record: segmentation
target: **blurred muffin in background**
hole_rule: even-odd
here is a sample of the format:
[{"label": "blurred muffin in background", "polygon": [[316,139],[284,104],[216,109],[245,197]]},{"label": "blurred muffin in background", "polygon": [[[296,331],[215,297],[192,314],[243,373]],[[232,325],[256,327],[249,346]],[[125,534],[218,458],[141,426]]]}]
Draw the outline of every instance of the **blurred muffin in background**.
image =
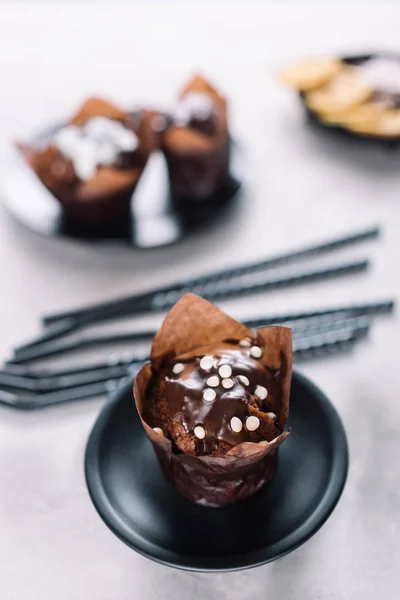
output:
[{"label": "blurred muffin in background", "polygon": [[17,144],[19,148],[40,180],[61,204],[67,217],[88,227],[111,226],[125,221],[130,218],[130,205],[132,194],[146,164],[149,155],[154,146],[156,137],[150,123],[154,113],[144,110],[132,113],[120,109],[105,100],[93,97],[88,99],[73,118],[65,125],[55,131],[43,146],[35,145]]},{"label": "blurred muffin in background", "polygon": [[201,200],[212,197],[227,180],[229,169],[229,138],[227,116],[227,101],[209,82],[199,75],[195,75],[183,89],[175,106],[169,115],[159,115],[153,122],[160,135],[160,145],[167,162],[172,196],[176,199]]}]

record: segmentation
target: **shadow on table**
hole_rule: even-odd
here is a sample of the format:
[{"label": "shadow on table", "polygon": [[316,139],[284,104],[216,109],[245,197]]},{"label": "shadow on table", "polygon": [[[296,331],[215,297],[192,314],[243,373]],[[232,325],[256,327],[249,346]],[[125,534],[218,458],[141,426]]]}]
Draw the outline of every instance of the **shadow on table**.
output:
[{"label": "shadow on table", "polygon": [[[142,579],[147,581],[146,590],[149,600],[160,597],[164,600],[174,600],[177,596],[194,600],[206,599],[211,600],[244,600],[264,598],[268,599],[273,598],[281,600],[303,600],[309,598],[310,586],[309,588],[311,566],[316,549],[312,544],[307,544],[300,549],[281,559],[270,564],[253,569],[226,573],[197,573],[181,571],[162,566],[146,560],[142,561]],[[124,587],[129,587],[129,583],[126,579]],[[162,593],[158,596],[161,589]]]},{"label": "shadow on table", "polygon": [[400,142],[381,141],[365,138],[358,138],[342,131],[325,127],[314,120],[306,117],[303,124],[307,135],[313,143],[315,149],[328,156],[334,162],[344,164],[352,169],[356,169],[371,176],[388,177],[398,176],[400,181]]}]

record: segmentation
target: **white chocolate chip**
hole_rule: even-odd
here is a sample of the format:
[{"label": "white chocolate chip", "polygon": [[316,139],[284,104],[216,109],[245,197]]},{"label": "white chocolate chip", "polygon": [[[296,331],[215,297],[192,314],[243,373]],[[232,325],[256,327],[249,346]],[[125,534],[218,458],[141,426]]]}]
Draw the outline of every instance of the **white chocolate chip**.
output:
[{"label": "white chocolate chip", "polygon": [[227,378],[222,380],[222,386],[226,389],[230,389],[234,386],[234,382],[231,378]]},{"label": "white chocolate chip", "polygon": [[276,418],[276,414],[273,412],[270,412],[266,413],[267,417],[272,420],[275,420]]},{"label": "white chocolate chip", "polygon": [[243,426],[242,422],[238,417],[234,416],[235,417],[232,417],[230,422],[230,426],[233,432],[238,433],[242,430]]},{"label": "white chocolate chip", "polygon": [[250,349],[250,355],[254,358],[261,358],[263,354],[263,349],[258,346],[252,346]]},{"label": "white chocolate chip", "polygon": [[199,425],[197,425],[194,429],[194,435],[199,439],[204,439],[206,435],[206,432],[203,426]]},{"label": "white chocolate chip", "polygon": [[268,391],[264,386],[258,385],[257,385],[254,393],[260,400],[264,400],[266,399],[268,395]]},{"label": "white chocolate chip", "polygon": [[173,368],[172,371],[175,375],[177,375],[183,372],[185,367],[183,363],[176,363]]},{"label": "white chocolate chip", "polygon": [[246,387],[250,385],[250,382],[248,378],[244,375],[238,375],[238,378],[241,383]]},{"label": "white chocolate chip", "polygon": [[214,365],[214,359],[212,356],[208,355],[205,355],[200,361],[200,368],[206,371],[209,371]]},{"label": "white chocolate chip", "polygon": [[214,376],[209,377],[206,382],[206,384],[210,387],[218,387],[220,381],[218,376],[214,375]]},{"label": "white chocolate chip", "polygon": [[258,417],[254,416],[248,416],[246,420],[246,429],[251,432],[257,430],[260,424],[260,421]]},{"label": "white chocolate chip", "polygon": [[203,397],[204,401],[209,402],[213,402],[216,398],[216,391],[210,388],[206,388],[203,393]]},{"label": "white chocolate chip", "polygon": [[218,371],[219,375],[223,378],[229,378],[232,374],[232,370],[230,366],[228,365],[223,365],[219,367]]},{"label": "white chocolate chip", "polygon": [[174,119],[177,125],[186,126],[192,119],[201,120],[201,121],[209,119],[212,114],[214,103],[212,98],[207,93],[201,92],[190,92],[183,97],[175,108],[173,112]]},{"label": "white chocolate chip", "polygon": [[164,436],[164,434],[163,430],[159,427],[154,427],[153,429],[155,433],[162,437]]},{"label": "white chocolate chip", "polygon": [[239,346],[244,348],[248,348],[251,347],[251,341],[246,338],[239,341]]},{"label": "white chocolate chip", "polygon": [[135,133],[118,121],[104,117],[98,116],[90,119],[82,126],[69,125],[57,131],[53,138],[53,142],[64,156],[72,161],[76,175],[83,181],[87,181],[94,176],[99,166],[116,164],[120,152],[133,152],[138,148],[139,140]]}]

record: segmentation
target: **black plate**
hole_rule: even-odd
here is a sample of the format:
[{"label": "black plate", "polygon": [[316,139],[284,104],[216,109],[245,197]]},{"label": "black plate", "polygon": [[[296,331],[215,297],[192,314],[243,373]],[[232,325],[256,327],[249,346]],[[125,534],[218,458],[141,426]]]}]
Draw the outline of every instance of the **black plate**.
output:
[{"label": "black plate", "polygon": [[[400,141],[400,136],[384,137],[378,135],[364,134],[352,131],[343,126],[335,125],[330,125],[321,120],[317,112],[313,111],[304,102],[305,95],[304,93],[300,93],[300,98],[305,111],[311,123],[316,124],[317,126],[329,131],[346,137],[358,139],[371,142],[378,142],[390,146],[397,146]],[[340,57],[342,61],[350,65],[359,65],[373,58],[395,58],[400,61],[400,55],[387,52],[377,52],[375,53],[364,54]]]},{"label": "black plate", "polygon": [[[34,174],[25,161],[14,148],[10,148],[3,166],[1,182],[1,195],[6,208],[16,219],[35,232],[49,237],[63,237],[90,242],[125,245],[129,245],[139,248],[154,248],[175,243],[189,234],[210,224],[214,224],[217,217],[222,217],[237,198],[243,179],[245,163],[242,151],[236,143],[231,140],[230,165],[230,174],[226,182],[215,195],[202,201],[194,202],[189,200],[177,202],[170,194],[166,164],[160,152],[154,153],[150,159],[134,193],[130,222],[111,230],[108,225],[101,231],[92,231],[66,219],[59,203]],[[44,144],[58,127],[54,127],[34,138],[35,143]]]},{"label": "black plate", "polygon": [[290,424],[292,433],[280,450],[278,471],[271,483],[251,498],[225,508],[208,508],[199,506],[180,496],[164,478],[159,468],[153,449],[144,432],[133,402],[131,385],[120,392],[114,401],[104,407],[88,440],[85,462],[86,481],[93,503],[106,524],[121,540],[138,552],[158,562],[182,569],[201,571],[223,571],[249,568],[274,560],[293,550],[309,539],[324,523],[338,502],[345,483],[348,466],[348,452],[345,432],[337,412],[322,392],[303,376],[295,373],[292,382]]}]

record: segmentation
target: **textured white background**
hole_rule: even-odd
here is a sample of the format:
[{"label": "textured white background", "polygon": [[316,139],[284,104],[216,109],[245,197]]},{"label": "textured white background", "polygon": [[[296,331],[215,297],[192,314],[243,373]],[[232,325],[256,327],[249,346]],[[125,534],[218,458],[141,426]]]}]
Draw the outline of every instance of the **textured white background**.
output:
[{"label": "textured white background", "polygon": [[[168,103],[185,77],[196,68],[215,78],[232,100],[232,128],[246,148],[253,173],[241,210],[229,220],[172,248],[145,253],[107,250],[40,238],[18,225],[1,209],[0,214],[0,358],[6,358],[12,346],[36,334],[39,316],[46,311],[65,308],[144,288],[159,282],[272,253],[377,222],[383,226],[382,240],[345,254],[347,258],[369,254],[374,262],[370,273],[341,281],[314,285],[224,304],[238,316],[399,295],[398,256],[400,248],[400,153],[329,138],[307,128],[295,98],[274,81],[277,66],[306,53],[363,51],[378,48],[399,49],[400,5],[375,3],[231,3],[173,4],[161,3],[116,5],[0,4],[0,138],[23,137],[72,110],[86,95],[95,92],[127,104],[134,102]],[[114,600],[170,598],[211,599],[349,600],[398,599],[399,580],[399,390],[398,320],[381,319],[355,353],[302,366],[302,370],[324,389],[340,412],[348,432],[351,458],[349,478],[342,500],[326,525],[308,544],[280,561],[254,570],[222,575],[189,574],[162,567],[133,553],[106,529],[91,505],[84,483],[83,458],[87,436],[104,401],[98,400],[28,415],[0,409],[0,600]]]}]

